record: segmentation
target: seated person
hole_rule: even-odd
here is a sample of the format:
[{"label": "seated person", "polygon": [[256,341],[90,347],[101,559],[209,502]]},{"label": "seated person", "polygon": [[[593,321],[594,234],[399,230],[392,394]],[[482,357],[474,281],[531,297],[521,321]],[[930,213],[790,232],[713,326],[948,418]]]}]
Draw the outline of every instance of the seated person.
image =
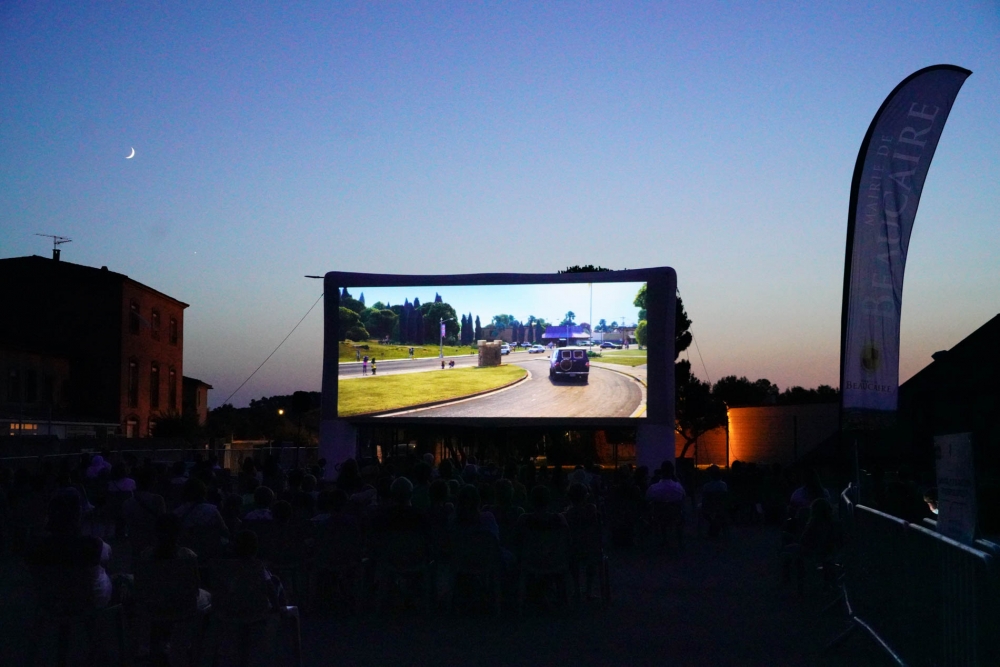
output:
[{"label": "seated person", "polygon": [[413,488],[412,484],[406,477],[399,477],[391,483],[388,497],[384,503],[379,506],[372,516],[371,521],[371,527],[374,532],[380,532],[414,530],[426,534],[429,526],[426,517],[411,504],[411,500]]},{"label": "seated person", "polygon": [[813,469],[808,469],[802,473],[801,479],[802,483],[792,494],[789,500],[789,516],[793,517],[801,511],[808,510],[815,499],[823,498],[829,501],[830,497],[828,491],[824,488],[817,472]]},{"label": "seated person", "polygon": [[673,463],[669,461],[664,461],[661,466],[660,471],[660,480],[653,484],[649,485],[645,493],[645,499],[651,502],[672,503],[677,503],[683,501],[686,496],[686,492],[675,476],[674,467]]},{"label": "seated person", "polygon": [[[46,568],[52,567],[74,572],[80,578],[72,583],[80,586],[75,592],[88,591],[83,600],[77,594],[74,601],[93,609],[103,608],[111,604],[115,591],[106,569],[111,557],[111,547],[100,538],[81,535],[81,522],[83,505],[80,495],[71,487],[56,492],[49,504],[48,528],[49,535],[39,538],[29,550],[26,559],[29,565]],[[73,596],[74,591],[62,591],[69,595]]]},{"label": "seated person", "polygon": [[207,489],[204,483],[200,479],[193,478],[185,481],[182,499],[183,503],[174,510],[174,514],[180,518],[182,530],[186,531],[195,528],[215,528],[225,537],[229,537],[229,531],[224,519],[216,506],[206,501]]},{"label": "seated person", "polygon": [[728,489],[726,482],[722,480],[722,474],[720,468],[716,465],[711,465],[707,471],[709,481],[702,486],[702,494],[721,493],[726,493]]},{"label": "seated person", "polygon": [[[193,574],[197,579],[197,555],[191,549],[177,545],[181,530],[180,520],[176,515],[167,513],[157,518],[156,523],[156,544],[144,550],[139,557],[141,562],[173,560],[190,560],[193,564]],[[200,611],[204,611],[210,607],[211,595],[199,587],[197,591],[196,608]],[[138,582],[137,586],[142,583]]]},{"label": "seated person", "polygon": [[487,511],[481,511],[480,495],[477,488],[471,484],[462,487],[458,495],[455,516],[455,526],[457,531],[473,531],[480,530],[488,532],[499,540],[499,528],[493,514]]},{"label": "seated person", "polygon": [[816,499],[824,499],[829,501],[829,494],[823,486],[817,472],[811,468],[802,471],[800,479],[802,483],[792,494],[788,503],[786,520],[783,529],[783,539],[786,544],[793,542],[802,531],[808,518],[811,505]]},{"label": "seated person", "polygon": [[531,490],[530,500],[533,511],[522,514],[517,521],[517,531],[520,535],[526,530],[543,530],[564,528],[568,525],[565,517],[561,514],[550,511],[549,507],[550,497],[549,489],[542,485],[537,485]]},{"label": "seated person", "polygon": [[712,465],[707,470],[709,481],[702,486],[701,493],[701,516],[708,524],[708,536],[713,537],[719,534],[727,521],[727,510],[725,498],[728,491],[728,487],[722,476],[720,468],[716,465]]},{"label": "seated person", "polygon": [[136,481],[128,476],[128,469],[124,462],[117,462],[110,468],[110,479],[107,486],[108,493],[130,493],[136,491]]},{"label": "seated person", "polygon": [[824,577],[827,582],[833,581],[833,568],[829,567],[831,560],[844,544],[840,523],[834,518],[832,505],[825,498],[817,498],[810,506],[808,519],[797,541],[783,548],[784,560],[783,566],[785,578],[789,577],[789,568],[794,564],[800,580],[804,574],[804,560],[809,559],[823,565]]},{"label": "seated person", "polygon": [[[596,506],[589,501],[587,487],[581,483],[572,483],[566,493],[571,504],[563,513],[569,528],[571,573],[573,577],[578,600],[584,595],[590,597],[595,577],[603,551],[601,518]],[[579,580],[579,569],[581,564],[585,566],[586,586],[581,590]]]},{"label": "seated person", "polygon": [[127,499],[122,506],[122,513],[129,530],[130,538],[140,537],[140,541],[151,542],[152,537],[155,533],[154,524],[157,517],[163,514],[166,510],[164,497],[151,491],[155,483],[155,470],[149,467],[143,467],[136,474],[136,488],[131,498]]},{"label": "seated person", "polygon": [[218,652],[227,658],[225,664],[249,664],[252,656],[254,664],[270,664],[273,654],[279,615],[285,611],[287,600],[280,580],[270,572],[258,555],[258,538],[252,531],[243,529],[234,534],[232,542],[234,559],[220,562],[225,564],[217,572],[213,570],[213,614],[222,622],[218,640]]},{"label": "seated person", "polygon": [[242,528],[242,517],[243,499],[239,494],[233,493],[229,493],[225,497],[220,511],[228,528],[230,534],[234,534]]},{"label": "seated person", "polygon": [[287,601],[284,590],[279,579],[270,572],[265,565],[258,557],[258,542],[257,537],[251,530],[241,530],[233,538],[233,554],[247,569],[256,573],[265,583],[262,591],[266,593],[266,602],[269,610],[275,610],[286,605]]},{"label": "seated person", "polygon": [[938,492],[936,487],[930,487],[924,492],[923,497],[924,502],[926,503],[929,510],[933,515],[937,516],[939,512],[938,503]]},{"label": "seated person", "polygon": [[[556,550],[550,538],[561,533],[568,534],[568,525],[564,515],[549,510],[550,494],[548,487],[540,484],[534,487],[530,493],[531,511],[521,515],[517,520],[515,538],[516,555],[522,567],[543,568],[547,569],[568,564],[568,544],[564,543],[567,551]],[[528,597],[537,601],[546,601],[549,588],[554,584],[561,598],[566,599],[565,577],[560,573],[552,573],[539,576],[532,575],[525,583]]]},{"label": "seated person", "polygon": [[242,519],[247,522],[260,521],[268,521],[272,520],[271,506],[274,502],[275,495],[271,489],[265,486],[258,486],[254,492],[254,509],[248,512]]},{"label": "seated person", "polygon": [[510,479],[500,479],[494,484],[495,504],[487,508],[494,516],[498,525],[501,544],[504,548],[509,549],[513,548],[514,533],[517,520],[524,513],[524,509],[514,502],[515,487]]}]

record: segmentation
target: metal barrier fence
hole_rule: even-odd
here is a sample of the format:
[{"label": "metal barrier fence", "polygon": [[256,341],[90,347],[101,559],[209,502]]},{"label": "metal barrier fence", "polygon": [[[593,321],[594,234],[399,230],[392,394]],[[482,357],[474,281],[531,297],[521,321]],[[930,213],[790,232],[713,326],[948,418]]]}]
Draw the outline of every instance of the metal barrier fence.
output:
[{"label": "metal barrier fence", "polygon": [[[302,467],[316,463],[318,459],[318,446],[283,446],[271,444],[269,445],[256,445],[252,448],[242,449],[218,449],[214,451],[219,460],[219,465],[233,471],[238,470],[243,461],[249,456],[258,459],[263,455],[277,455],[280,466],[285,469]],[[185,448],[139,449],[121,449],[112,451],[112,456],[116,458],[130,453],[140,461],[147,459],[156,462],[171,463],[175,461],[191,460],[196,453],[204,456],[208,451],[191,447]],[[31,456],[0,457],[0,466],[38,470],[46,461],[57,463],[66,460],[72,469],[77,467],[84,453],[77,452]]]},{"label": "metal barrier fence", "polygon": [[[919,525],[912,524],[874,509],[853,503],[848,490],[841,497],[841,515],[848,540],[846,556],[845,598],[853,629],[863,628],[901,665],[1000,666],[1000,590],[996,559],[987,552],[957,542]],[[850,631],[833,642],[838,644]]]}]

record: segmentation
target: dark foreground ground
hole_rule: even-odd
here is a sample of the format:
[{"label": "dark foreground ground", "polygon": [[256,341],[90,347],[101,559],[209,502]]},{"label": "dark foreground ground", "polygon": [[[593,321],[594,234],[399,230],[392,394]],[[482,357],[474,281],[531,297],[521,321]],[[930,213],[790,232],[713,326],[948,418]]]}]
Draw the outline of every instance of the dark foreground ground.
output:
[{"label": "dark foreground ground", "polygon": [[[612,603],[606,609],[597,601],[546,610],[529,610],[521,617],[443,614],[427,615],[408,610],[380,617],[370,613],[355,618],[345,613],[303,614],[302,640],[305,665],[573,665],[709,665],[759,665],[886,666],[890,663],[865,636],[857,633],[833,653],[823,654],[823,645],[847,626],[842,605],[824,614],[821,610],[831,598],[814,579],[801,599],[791,585],[782,584],[777,556],[778,529],[770,526],[738,526],[718,541],[687,537],[683,553],[673,546],[611,551]],[[28,645],[51,643],[52,639],[32,632],[33,597],[27,572],[7,559],[0,569],[0,665],[25,665]],[[277,659],[263,664],[290,664],[290,653],[280,635]]]}]

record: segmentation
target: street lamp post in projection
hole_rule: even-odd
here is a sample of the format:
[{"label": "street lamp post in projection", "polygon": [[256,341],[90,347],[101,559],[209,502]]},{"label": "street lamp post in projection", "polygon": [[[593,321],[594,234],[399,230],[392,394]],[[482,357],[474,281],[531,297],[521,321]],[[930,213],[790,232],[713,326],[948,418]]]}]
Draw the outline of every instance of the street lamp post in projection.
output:
[{"label": "street lamp post in projection", "polygon": [[439,323],[440,325],[440,341],[439,358],[443,360],[443,341],[445,334],[445,323],[449,321],[454,321],[455,318],[449,318],[445,319],[441,318]]}]

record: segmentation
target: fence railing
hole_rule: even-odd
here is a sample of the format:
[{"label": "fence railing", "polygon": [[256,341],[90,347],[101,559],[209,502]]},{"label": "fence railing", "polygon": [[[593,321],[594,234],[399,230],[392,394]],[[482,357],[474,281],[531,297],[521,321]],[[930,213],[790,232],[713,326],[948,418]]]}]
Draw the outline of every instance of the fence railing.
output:
[{"label": "fence railing", "polygon": [[[218,457],[220,466],[232,470],[237,470],[245,459],[252,456],[257,459],[264,455],[273,455],[277,454],[280,466],[287,469],[301,467],[316,463],[318,459],[318,448],[314,446],[282,446],[278,444],[268,444],[239,449],[217,448],[212,452]],[[112,461],[127,454],[132,454],[139,462],[148,459],[155,462],[170,462],[192,460],[195,454],[205,455],[207,451],[202,449],[188,447],[186,448],[118,449],[112,451]],[[55,462],[68,461],[71,468],[78,466],[80,458],[86,453],[75,452],[24,456],[0,457],[0,465],[18,468],[39,469],[46,461]]]},{"label": "fence railing", "polygon": [[854,504],[849,490],[841,495],[841,515],[848,540],[846,556],[845,597],[853,627],[865,629],[900,665],[983,666],[1000,666],[1000,591],[997,560],[988,552],[959,543],[921,525],[913,524],[871,508]]}]

